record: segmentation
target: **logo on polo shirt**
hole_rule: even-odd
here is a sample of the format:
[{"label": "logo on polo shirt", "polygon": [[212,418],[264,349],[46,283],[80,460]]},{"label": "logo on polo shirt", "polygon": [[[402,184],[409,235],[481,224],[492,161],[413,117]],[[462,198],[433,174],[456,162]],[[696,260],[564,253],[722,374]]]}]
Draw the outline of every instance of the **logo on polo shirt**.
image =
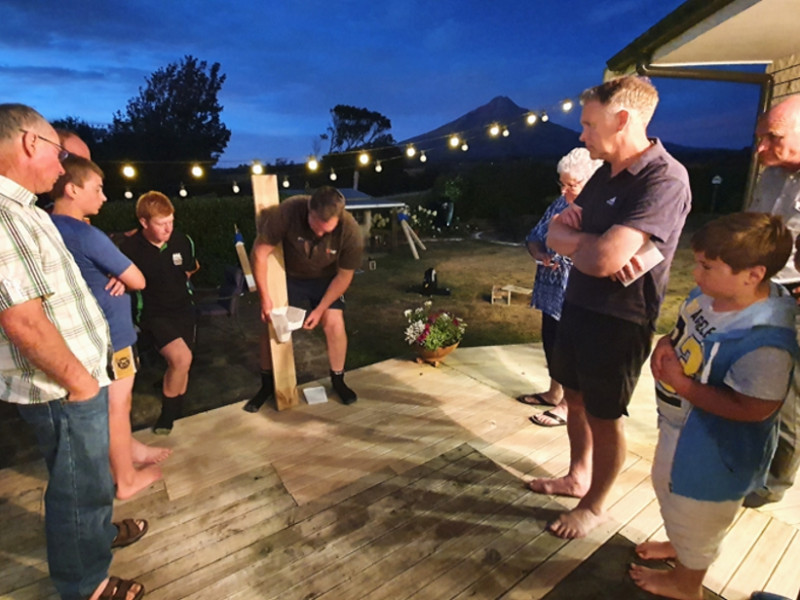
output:
[{"label": "logo on polo shirt", "polygon": [[172,261],[175,266],[181,266],[183,263],[182,257],[180,253],[173,253],[172,257]]},{"label": "logo on polo shirt", "polygon": [[612,198],[606,201],[606,204],[613,207],[616,201],[616,197],[612,197]]}]

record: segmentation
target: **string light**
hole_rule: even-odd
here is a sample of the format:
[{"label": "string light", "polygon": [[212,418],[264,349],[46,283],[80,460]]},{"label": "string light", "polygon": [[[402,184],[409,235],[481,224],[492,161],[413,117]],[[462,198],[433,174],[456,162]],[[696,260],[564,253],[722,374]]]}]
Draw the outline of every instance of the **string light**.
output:
[{"label": "string light", "polygon": [[124,193],[124,197],[129,200],[133,198],[133,194],[129,188],[126,188],[126,190]]},{"label": "string light", "polygon": [[[400,155],[380,161],[375,161],[367,150],[354,150],[334,153],[329,156],[352,154],[356,156],[356,167],[374,164],[375,173],[380,173],[384,170],[382,162],[399,159]],[[459,148],[464,152],[469,151],[469,145],[463,136],[473,136],[477,131],[470,129],[469,131],[443,135],[439,140],[446,139],[450,148],[455,149]],[[532,110],[520,116],[520,120],[524,120],[531,127],[539,122],[548,122],[550,118],[547,110]],[[497,122],[491,123],[486,130],[491,137],[509,137],[511,133],[510,127],[515,126],[516,120],[509,125],[504,125]],[[571,111],[580,103],[572,98],[565,98],[548,107],[551,112],[562,112],[566,113]],[[404,150],[405,155],[411,159],[418,156],[421,163],[427,162],[427,156],[425,152],[417,149],[414,144],[407,144]],[[123,163],[121,170],[123,177],[130,180],[138,176],[136,167],[130,163]],[[310,171],[316,171],[322,168],[321,161],[311,154],[305,164]],[[253,175],[261,175],[267,170],[260,160],[252,160],[250,168]],[[191,177],[200,178],[206,174],[203,166],[199,163],[195,163],[190,166]],[[179,192],[180,196],[185,198],[189,195],[185,185],[181,183]],[[241,189],[237,182],[233,180],[232,189],[234,194],[240,193]],[[328,176],[331,181],[336,181],[338,176],[332,167]],[[281,185],[285,188],[289,187],[288,176],[282,176]],[[124,193],[126,198],[131,198],[133,194],[127,187]]]}]

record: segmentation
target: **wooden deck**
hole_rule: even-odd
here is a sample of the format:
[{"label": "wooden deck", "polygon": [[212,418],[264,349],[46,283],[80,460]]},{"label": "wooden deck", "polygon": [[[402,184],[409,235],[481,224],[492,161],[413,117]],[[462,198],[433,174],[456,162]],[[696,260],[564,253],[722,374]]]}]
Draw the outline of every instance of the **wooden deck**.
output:
[{"label": "wooden deck", "polygon": [[[648,473],[656,436],[651,377],[644,376],[631,407],[628,459],[610,498],[610,521],[585,539],[565,542],[543,532],[545,522],[574,501],[532,494],[522,484],[530,475],[563,474],[569,461],[565,428],[545,429],[527,422],[533,409],[512,400],[518,394],[542,387],[548,382],[539,345],[459,349],[438,369],[405,360],[390,360],[349,373],[348,382],[360,395],[353,407],[330,402],[279,413],[264,409],[255,417],[234,404],[179,421],[167,442],[175,447],[173,457],[164,465],[165,479],[134,499],[118,505],[115,517],[144,517],[150,521],[150,531],[140,542],[116,552],[111,572],[143,581],[149,599],[399,599],[502,598],[508,600],[542,598],[616,533],[635,543],[664,536]],[[706,582],[710,589],[728,599],[747,599],[753,590],[764,589],[795,598],[800,584],[796,566],[800,557],[800,490],[794,489],[772,510],[742,510]],[[19,600],[57,597],[47,577],[41,515],[45,473],[39,462],[0,471],[0,597]],[[155,439],[146,432],[139,437],[148,443]],[[618,578],[627,577],[621,564]]]}]

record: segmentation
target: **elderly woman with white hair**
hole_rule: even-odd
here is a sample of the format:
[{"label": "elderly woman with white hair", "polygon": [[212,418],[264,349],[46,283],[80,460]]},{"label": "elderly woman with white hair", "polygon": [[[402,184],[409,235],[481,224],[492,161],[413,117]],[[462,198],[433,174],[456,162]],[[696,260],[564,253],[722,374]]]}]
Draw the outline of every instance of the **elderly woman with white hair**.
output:
[{"label": "elderly woman with white hair", "polygon": [[[602,164],[601,160],[592,160],[586,148],[575,148],[562,158],[557,164],[558,182],[562,194],[546,209],[542,217],[526,238],[527,251],[537,263],[531,306],[542,311],[542,338],[546,360],[549,366],[569,274],[572,264],[569,258],[558,254],[545,245],[550,221],[578,197],[585,184]],[[551,407],[546,411],[532,415],[529,420],[538,425],[548,427],[565,425],[567,421],[567,407],[563,399],[563,390],[561,385],[551,377],[549,389],[543,392],[521,395],[516,400],[529,405]]]}]

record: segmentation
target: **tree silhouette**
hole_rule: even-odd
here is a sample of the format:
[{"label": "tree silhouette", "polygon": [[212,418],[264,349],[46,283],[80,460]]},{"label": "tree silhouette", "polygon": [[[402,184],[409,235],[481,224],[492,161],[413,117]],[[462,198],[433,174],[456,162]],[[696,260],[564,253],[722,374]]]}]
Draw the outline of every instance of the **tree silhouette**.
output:
[{"label": "tree silhouette", "polygon": [[179,171],[193,162],[203,163],[207,167],[214,165],[227,145],[231,132],[219,118],[223,108],[219,103],[217,96],[226,78],[220,71],[220,63],[208,64],[188,54],[180,61],[159,69],[146,79],[147,84],[136,97],[130,99],[124,112],[116,111],[101,152],[104,159],[137,161],[142,163],[141,174],[152,184],[161,185],[160,179],[171,174],[171,180],[186,176]]},{"label": "tree silhouette", "polygon": [[372,148],[393,145],[395,142],[392,135],[388,132],[391,128],[391,120],[378,112],[347,105],[337,105],[330,111],[332,118],[332,125],[328,127],[328,133],[321,136],[322,139],[330,139],[330,153],[341,152],[362,148]]}]

